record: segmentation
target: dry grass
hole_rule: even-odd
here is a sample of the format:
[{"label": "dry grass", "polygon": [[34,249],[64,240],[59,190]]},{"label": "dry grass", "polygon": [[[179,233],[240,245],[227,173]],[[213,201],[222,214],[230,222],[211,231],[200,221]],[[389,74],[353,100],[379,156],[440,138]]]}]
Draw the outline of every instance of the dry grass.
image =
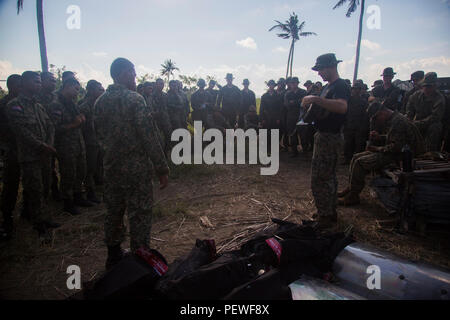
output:
[{"label": "dry grass", "polygon": [[[164,190],[157,190],[155,182],[155,199],[151,237],[151,246],[163,253],[169,262],[189,252],[195,243],[195,239],[215,239],[219,252],[235,249],[260,230],[269,226],[271,217],[288,220],[297,223],[309,219],[314,212],[314,204],[310,188],[310,157],[305,155],[293,160],[282,154],[280,172],[274,176],[259,176],[259,167],[242,165],[230,166],[183,166],[172,168],[171,186]],[[40,244],[37,237],[28,223],[17,218],[17,229],[14,239],[8,243],[0,243],[0,298],[15,299],[63,299],[74,293],[66,288],[66,268],[73,263],[81,267],[83,283],[101,275],[104,269],[106,250],[103,240],[103,222],[105,211],[103,205],[93,208],[83,209],[83,215],[72,217],[61,212],[61,204],[51,202],[56,221],[63,223],[62,227],[54,231],[52,244]],[[362,198],[362,204],[355,207],[339,209],[339,221],[337,229],[342,231],[353,225],[355,238],[361,242],[369,243],[393,253],[414,260],[420,260],[450,268],[450,245],[449,234],[441,231],[431,233],[425,238],[414,234],[402,235],[396,233],[388,223],[390,218],[366,191]],[[340,166],[338,179],[343,183],[346,179],[346,168]]]}]

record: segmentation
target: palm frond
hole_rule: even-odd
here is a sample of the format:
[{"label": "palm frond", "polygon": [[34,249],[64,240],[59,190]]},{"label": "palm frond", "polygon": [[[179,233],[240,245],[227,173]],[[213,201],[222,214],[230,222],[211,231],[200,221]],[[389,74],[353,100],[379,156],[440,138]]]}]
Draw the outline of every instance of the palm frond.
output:
[{"label": "palm frond", "polygon": [[348,0],[340,0],[333,8],[333,10],[338,8],[345,4],[347,1]]},{"label": "palm frond", "polygon": [[359,4],[359,0],[354,0],[350,1],[348,10],[347,11],[346,16],[349,17],[350,17],[352,13],[356,11],[357,7]]},{"label": "palm frond", "polygon": [[318,35],[314,32],[303,32],[298,35],[301,37],[311,36],[313,35],[317,36]]}]

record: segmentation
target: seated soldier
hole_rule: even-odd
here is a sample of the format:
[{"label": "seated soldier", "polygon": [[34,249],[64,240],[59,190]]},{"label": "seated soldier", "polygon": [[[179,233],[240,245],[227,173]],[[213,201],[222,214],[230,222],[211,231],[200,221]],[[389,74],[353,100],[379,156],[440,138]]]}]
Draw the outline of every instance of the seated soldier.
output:
[{"label": "seated soldier", "polygon": [[346,206],[357,204],[360,202],[359,196],[365,185],[365,178],[367,174],[373,170],[378,170],[392,163],[402,160],[402,148],[407,145],[410,147],[413,157],[424,153],[424,143],[419,131],[415,125],[404,116],[397,111],[393,111],[379,103],[372,103],[368,109],[368,115],[375,123],[377,127],[385,127],[387,134],[385,137],[380,135],[376,130],[370,133],[370,141],[378,141],[385,138],[385,142],[384,146],[372,146],[367,147],[367,151],[356,154],[352,158],[349,169],[349,186],[342,192],[338,194],[338,204]]}]

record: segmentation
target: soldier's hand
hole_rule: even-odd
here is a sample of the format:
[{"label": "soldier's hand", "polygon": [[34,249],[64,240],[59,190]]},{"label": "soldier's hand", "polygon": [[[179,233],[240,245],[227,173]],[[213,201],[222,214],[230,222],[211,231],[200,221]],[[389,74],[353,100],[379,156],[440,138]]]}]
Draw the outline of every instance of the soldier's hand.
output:
[{"label": "soldier's hand", "polygon": [[301,104],[303,108],[309,107],[309,105],[315,102],[318,97],[317,96],[309,95],[307,96],[305,96],[302,100],[302,104]]},{"label": "soldier's hand", "polygon": [[168,185],[168,175],[162,175],[164,176],[159,176],[160,185],[160,189],[163,189],[167,187]]},{"label": "soldier's hand", "polygon": [[372,146],[367,147],[367,150],[373,152],[380,152],[380,147],[374,146],[370,145]]}]

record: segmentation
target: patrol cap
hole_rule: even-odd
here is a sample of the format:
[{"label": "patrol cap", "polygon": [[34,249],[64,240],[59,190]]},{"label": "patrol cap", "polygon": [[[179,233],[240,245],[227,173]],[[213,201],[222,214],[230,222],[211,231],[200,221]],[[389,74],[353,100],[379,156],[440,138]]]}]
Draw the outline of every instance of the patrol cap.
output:
[{"label": "patrol cap", "polygon": [[271,79],[271,81],[270,79],[267,83],[267,86],[276,86],[277,85],[275,81]]},{"label": "patrol cap", "polygon": [[377,80],[375,81],[374,81],[373,85],[370,87],[374,88],[374,87],[383,85],[383,81],[381,80]]},{"label": "patrol cap", "polygon": [[202,87],[206,86],[206,83],[204,79],[199,79],[197,83],[197,86],[201,87],[204,86]]},{"label": "patrol cap", "polygon": [[277,83],[278,84],[286,84],[286,79],[282,78],[280,78]]},{"label": "patrol cap", "polygon": [[437,80],[437,74],[434,72],[428,72],[428,73],[424,75],[424,79],[420,82],[420,85],[423,87],[429,86],[433,86],[436,84]]},{"label": "patrol cap", "polygon": [[226,80],[230,79],[234,79],[233,75],[231,73],[227,73],[225,79],[228,79]]},{"label": "patrol cap", "polygon": [[315,66],[313,66],[311,70],[318,71],[322,69],[335,66],[339,63],[343,61],[341,60],[337,60],[335,54],[333,53],[327,53],[317,57]]},{"label": "patrol cap", "polygon": [[290,77],[289,79],[288,77],[287,83],[297,83],[298,85],[299,81],[298,77]]},{"label": "patrol cap", "polygon": [[243,81],[243,85],[249,85],[250,83],[248,79],[244,79]]},{"label": "patrol cap", "polygon": [[396,74],[393,69],[392,67],[388,67],[384,69],[382,75],[380,76],[394,76]]},{"label": "patrol cap", "polygon": [[310,80],[308,80],[303,84],[305,87],[309,85],[313,85],[313,82]]},{"label": "patrol cap", "polygon": [[425,74],[424,71],[416,71],[411,74],[411,81],[416,80],[421,80],[423,79]]},{"label": "patrol cap", "polygon": [[362,80],[356,80],[353,85],[352,88],[359,89],[364,89],[364,84]]}]

